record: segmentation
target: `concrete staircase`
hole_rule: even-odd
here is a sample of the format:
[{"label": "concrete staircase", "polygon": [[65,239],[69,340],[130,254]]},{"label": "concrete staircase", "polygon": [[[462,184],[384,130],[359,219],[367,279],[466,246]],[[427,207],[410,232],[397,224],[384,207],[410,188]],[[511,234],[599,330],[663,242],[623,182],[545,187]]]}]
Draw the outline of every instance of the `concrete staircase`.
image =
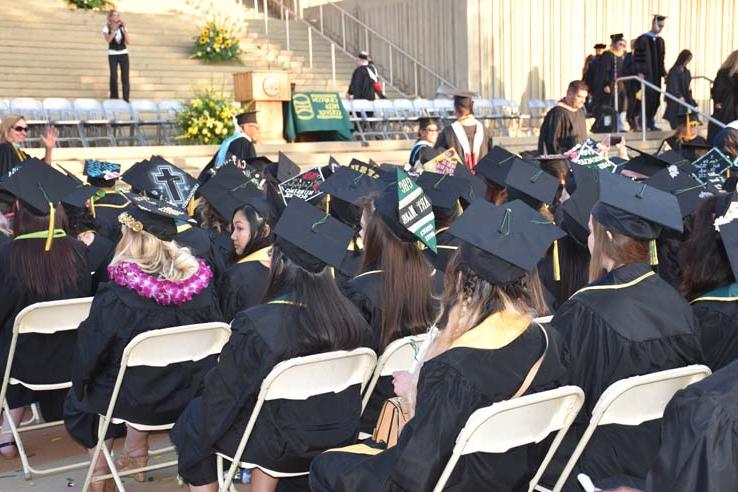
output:
[{"label": "concrete staircase", "polygon": [[[263,18],[248,10],[243,26],[241,63],[209,64],[190,58],[194,38],[205,20],[189,14],[175,12],[143,14],[120,12],[130,29],[131,43],[129,47],[131,63],[131,99],[188,99],[196,87],[211,86],[232,94],[232,72],[248,70],[288,70],[298,90],[335,90],[344,94],[354,66],[352,58],[336,50],[336,82],[334,87],[332,79],[330,43],[314,33],[312,37],[313,67],[309,66],[307,26],[299,21],[290,21],[290,51],[285,49],[286,21],[269,18],[269,36],[264,33]],[[69,9],[63,0],[26,0],[22,2],[5,2],[0,20],[0,41],[4,46],[4,54],[0,58],[0,98],[22,97],[88,97],[103,99],[108,97],[108,75],[107,52],[101,33],[105,20],[105,14]]]}]

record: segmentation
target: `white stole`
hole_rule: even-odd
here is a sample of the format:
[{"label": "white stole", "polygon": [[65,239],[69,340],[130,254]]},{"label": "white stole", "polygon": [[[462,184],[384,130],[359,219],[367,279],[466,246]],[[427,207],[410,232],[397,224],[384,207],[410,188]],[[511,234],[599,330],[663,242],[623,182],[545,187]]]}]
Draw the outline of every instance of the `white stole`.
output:
[{"label": "white stole", "polygon": [[484,138],[484,128],[481,122],[476,121],[476,129],[473,141],[473,151],[471,147],[466,133],[463,126],[460,121],[456,121],[451,126],[454,133],[462,148],[464,156],[464,160],[468,168],[472,170],[475,168],[479,158],[479,154]]}]

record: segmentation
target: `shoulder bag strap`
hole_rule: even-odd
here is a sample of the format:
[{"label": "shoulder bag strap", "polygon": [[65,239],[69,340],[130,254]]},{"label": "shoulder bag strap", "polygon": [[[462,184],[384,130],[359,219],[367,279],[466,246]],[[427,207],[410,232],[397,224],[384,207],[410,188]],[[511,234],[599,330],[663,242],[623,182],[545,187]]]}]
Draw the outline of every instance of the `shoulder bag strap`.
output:
[{"label": "shoulder bag strap", "polygon": [[537,323],[543,334],[544,335],[545,343],[544,351],[537,361],[532,366],[519,389],[517,391],[512,397],[512,400],[523,395],[529,388],[537,374],[545,358],[549,343],[549,339],[545,328],[539,323]]}]

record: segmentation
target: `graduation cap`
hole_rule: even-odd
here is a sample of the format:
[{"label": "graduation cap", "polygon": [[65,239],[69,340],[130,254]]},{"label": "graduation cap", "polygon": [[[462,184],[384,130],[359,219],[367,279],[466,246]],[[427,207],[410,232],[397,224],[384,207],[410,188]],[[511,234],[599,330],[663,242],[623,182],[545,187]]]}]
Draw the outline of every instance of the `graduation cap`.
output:
[{"label": "graduation cap", "polygon": [[611,34],[610,37],[612,43],[615,43],[620,41],[624,41],[624,37],[623,33],[618,33],[616,34]]},{"label": "graduation cap", "polygon": [[324,194],[320,187],[325,180],[318,167],[314,167],[303,172],[280,183],[278,187],[285,205],[291,200],[297,198],[308,202]]},{"label": "graduation cap", "polygon": [[279,151],[278,155],[277,172],[275,176],[280,183],[299,175],[301,171],[300,167],[290,159],[283,153]]},{"label": "graduation cap", "polygon": [[453,90],[448,94],[453,97],[454,103],[455,106],[460,105],[467,105],[471,103],[473,98],[477,96],[477,94],[471,91],[465,90]]},{"label": "graduation cap", "polygon": [[463,197],[468,188],[468,184],[465,180],[451,175],[435,173],[427,171],[419,176],[416,180],[417,185],[421,187],[426,196],[430,199],[433,207],[442,209],[453,210],[457,208],[459,198]]},{"label": "graduation cap", "polygon": [[599,176],[600,184],[600,196],[592,211],[592,216],[603,226],[609,230],[631,238],[650,241],[651,265],[658,264],[655,242],[664,227],[680,232],[683,230],[682,216],[677,198],[673,195],[657,189],[645,183],[639,183],[617,175],[613,175],[605,172],[600,172]]},{"label": "graduation cap", "polygon": [[197,189],[197,182],[193,177],[183,170],[159,156],[153,156],[149,159],[141,161],[135,164],[122,175],[122,180],[130,185],[134,193],[140,193],[158,200],[162,200],[184,209]]},{"label": "graduation cap", "polygon": [[607,47],[606,44],[602,43],[598,43],[594,45],[594,48],[595,50],[600,49],[605,49]]},{"label": "graduation cap", "polygon": [[625,146],[629,149],[636,151],[639,154],[625,163],[621,170],[626,170],[640,174],[649,177],[667,167],[671,164],[658,156],[653,155],[630,146]]},{"label": "graduation cap", "polygon": [[369,55],[367,51],[362,50],[357,53],[356,58],[362,59],[365,60],[370,60]]},{"label": "graduation cap", "polygon": [[[227,221],[231,220],[236,210],[250,198],[259,198],[263,200],[264,194],[249,181],[245,174],[232,164],[226,164],[206,183],[200,186],[198,193],[207,200],[210,205]],[[263,211],[256,208],[264,217],[268,210]]]},{"label": "graduation cap", "polygon": [[519,157],[515,154],[499,146],[495,146],[480,160],[475,169],[477,174],[482,176],[497,185],[502,187],[506,186],[506,178],[515,159]]},{"label": "graduation cap", "polygon": [[665,20],[668,17],[660,14],[653,14],[653,20],[660,22]]},{"label": "graduation cap", "polygon": [[399,167],[396,171],[397,182],[389,185],[380,196],[374,200],[375,212],[398,239],[404,242],[415,242],[419,240],[435,253],[436,251],[435,220],[431,202],[420,187],[403,171]]},{"label": "graduation cap", "polygon": [[706,154],[709,150],[713,148],[710,144],[701,139],[696,138],[691,141],[682,142],[681,147],[682,151],[687,150],[691,150],[696,157],[700,157]]},{"label": "graduation cap", "polygon": [[476,200],[453,224],[447,232],[465,242],[460,248],[461,261],[483,278],[493,284],[506,283],[517,279],[534,269],[553,241],[566,235],[556,225],[519,200],[506,203],[498,207],[483,200]]},{"label": "graduation cap", "polygon": [[377,165],[372,162],[367,163],[354,158],[349,164],[348,167],[353,170],[370,176],[377,179],[383,174],[381,170]]},{"label": "graduation cap", "polygon": [[673,165],[668,168],[661,171],[655,174],[644,182],[648,185],[671,194],[677,198],[681,212],[682,217],[686,217],[696,210],[697,208],[704,199],[719,193],[719,190],[707,182],[699,180],[692,175],[691,170],[691,166],[685,166],[681,168],[675,165]]},{"label": "graduation cap", "polygon": [[658,158],[672,165],[683,166],[681,165],[689,164],[689,160],[687,159],[681,154],[673,150],[669,150],[658,154]]},{"label": "graduation cap", "polygon": [[484,198],[486,194],[487,186],[483,179],[479,176],[473,174],[465,165],[456,166],[453,176],[463,180],[467,183],[464,192],[461,196],[463,200],[469,204],[475,200],[480,198]]},{"label": "graduation cap", "polygon": [[353,229],[315,207],[301,200],[297,199],[291,201],[284,211],[274,230],[277,244],[286,256],[306,270],[316,273],[322,271],[326,264],[331,266],[340,267],[350,240],[354,233]]},{"label": "graduation cap", "polygon": [[60,237],[64,235],[64,231],[55,229],[55,210],[61,200],[75,189],[76,184],[65,175],[38,159],[30,158],[25,160],[21,166],[16,168],[0,182],[0,189],[11,194],[31,208],[34,213],[40,215],[49,215],[49,226],[47,231],[38,231],[16,237],[15,239],[46,239],[45,251],[49,251],[54,237]]},{"label": "graduation cap", "polygon": [[373,195],[381,193],[388,184],[384,181],[375,179],[366,174],[355,171],[347,167],[340,167],[328,178],[320,186],[320,191],[351,204],[360,206],[363,200]]},{"label": "graduation cap", "polygon": [[89,159],[84,161],[83,175],[88,176],[89,178],[105,180],[114,180],[120,177],[121,166],[120,164],[96,160],[91,160]]},{"label": "graduation cap", "polygon": [[163,241],[171,241],[177,234],[177,224],[188,221],[189,217],[185,210],[175,207],[170,203],[148,197],[128,193],[126,196],[134,206],[119,215],[118,221],[135,232],[145,231]]},{"label": "graduation cap", "polygon": [[571,237],[582,246],[586,246],[589,233],[589,220],[592,209],[599,198],[599,181],[598,177],[599,173],[584,167],[573,167],[576,189],[569,199],[563,202],[561,206],[563,213],[561,226],[567,233]]},{"label": "graduation cap", "polygon": [[[515,158],[506,179],[506,185],[508,189],[508,194],[511,200],[519,198],[527,203],[532,199],[535,201],[548,204],[552,204],[559,186],[559,181],[554,177],[547,173],[536,164]],[[533,204],[535,209],[538,204]]]},{"label": "graduation cap", "polygon": [[88,184],[74,183],[74,189],[68,194],[61,199],[61,202],[67,205],[78,208],[85,208],[89,199],[93,197],[99,190],[99,188]]},{"label": "graduation cap", "polygon": [[238,126],[250,123],[255,124],[257,123],[257,115],[258,111],[247,111],[236,115],[235,118]]},{"label": "graduation cap", "polygon": [[732,193],[729,195],[722,195],[720,199],[716,201],[716,217],[714,226],[719,233],[725,250],[730,262],[731,268],[735,279],[738,279],[738,195]]},{"label": "graduation cap", "polygon": [[266,156],[257,156],[255,157],[247,158],[246,163],[259,171],[264,171],[268,166],[272,165],[276,165],[276,163],[272,161]]},{"label": "graduation cap", "polygon": [[325,179],[328,179],[335,171],[343,166],[334,158],[331,155],[329,158],[329,163],[326,165],[321,167],[321,173]]}]

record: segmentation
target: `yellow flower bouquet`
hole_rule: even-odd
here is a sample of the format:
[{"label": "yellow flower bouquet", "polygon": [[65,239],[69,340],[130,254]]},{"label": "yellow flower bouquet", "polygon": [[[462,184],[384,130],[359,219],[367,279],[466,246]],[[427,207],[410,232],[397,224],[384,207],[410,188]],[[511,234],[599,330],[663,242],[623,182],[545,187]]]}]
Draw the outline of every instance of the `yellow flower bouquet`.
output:
[{"label": "yellow flower bouquet", "polygon": [[223,62],[227,61],[238,60],[241,53],[240,46],[240,40],[234,29],[217,20],[209,20],[207,23],[194,38],[193,57],[208,62]]},{"label": "yellow flower bouquet", "polygon": [[223,139],[234,131],[233,118],[240,110],[239,105],[229,97],[218,93],[212,88],[206,88],[196,92],[192,99],[184,103],[182,109],[176,116],[176,126],[180,133],[176,138],[184,144],[220,144]]}]

